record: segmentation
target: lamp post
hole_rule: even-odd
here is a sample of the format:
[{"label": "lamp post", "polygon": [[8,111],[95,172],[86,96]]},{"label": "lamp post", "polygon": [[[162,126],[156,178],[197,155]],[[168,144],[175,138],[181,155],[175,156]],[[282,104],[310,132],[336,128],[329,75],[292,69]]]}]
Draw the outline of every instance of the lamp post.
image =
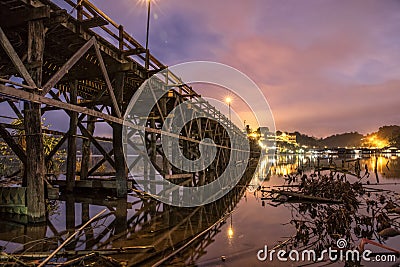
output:
[{"label": "lamp post", "polygon": [[145,66],[146,70],[150,69],[149,68],[149,51],[148,47],[149,39],[149,33],[150,19],[151,1],[152,0],[147,0],[147,21],[146,36],[145,51],[146,49]]},{"label": "lamp post", "polygon": [[230,97],[226,97],[225,101],[228,105],[229,111],[229,120],[231,120],[231,106],[232,98]]}]

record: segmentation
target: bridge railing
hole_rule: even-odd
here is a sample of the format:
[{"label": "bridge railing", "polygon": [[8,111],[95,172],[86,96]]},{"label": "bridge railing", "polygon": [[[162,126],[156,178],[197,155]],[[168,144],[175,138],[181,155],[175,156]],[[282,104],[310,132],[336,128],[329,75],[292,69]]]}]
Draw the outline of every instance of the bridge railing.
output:
[{"label": "bridge railing", "polygon": [[[93,26],[98,26],[92,30],[104,38],[109,41],[119,49],[121,53],[121,57],[127,59],[129,58],[138,60],[144,65],[146,58],[145,56],[146,50],[143,46],[128,33],[124,30],[124,26],[114,21],[105,13],[88,0],[78,0],[75,2],[71,0],[62,0],[68,5],[77,11],[71,14],[75,19],[82,22],[83,21],[87,22]],[[167,68],[166,66],[149,53],[149,66],[155,70]]]},{"label": "bridge railing", "polygon": [[192,89],[192,87],[182,81],[182,79],[178,77],[167,69],[160,73],[163,77],[164,81],[160,81],[164,83],[164,85],[167,89],[171,88],[176,88],[175,91],[181,95],[188,97],[187,101],[189,101],[192,105],[192,109],[199,113],[206,113],[209,117],[214,119],[223,125],[227,127],[234,133],[240,136],[245,136],[244,132],[238,127],[228,118]]},{"label": "bridge railing", "polygon": [[[93,23],[98,23],[99,27],[96,27],[97,30],[93,29],[95,32],[109,41],[119,49],[123,58],[128,59],[138,60],[144,63],[146,59],[143,54],[147,51],[140,43],[124,30],[124,26],[114,21],[105,13],[88,0],[77,0],[77,2],[70,0],[62,0],[77,11],[72,13],[78,21],[91,20],[96,21]],[[214,118],[218,121],[227,126],[237,134],[242,134],[243,132],[225,116],[208,102],[201,98],[201,96],[194,91],[191,86],[184,83],[181,79],[167,69],[165,73],[165,80],[167,84],[177,85],[179,93],[190,97],[190,101],[196,105],[212,112]],[[149,53],[149,65],[155,70],[168,68],[152,55]],[[101,22],[102,19],[104,23]]]}]

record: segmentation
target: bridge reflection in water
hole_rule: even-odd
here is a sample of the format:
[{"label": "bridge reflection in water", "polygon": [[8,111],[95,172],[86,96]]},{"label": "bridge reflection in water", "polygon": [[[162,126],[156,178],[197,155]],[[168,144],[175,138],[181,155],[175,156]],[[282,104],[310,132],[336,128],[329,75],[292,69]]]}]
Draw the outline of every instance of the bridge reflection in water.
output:
[{"label": "bridge reflection in water", "polygon": [[128,265],[135,265],[142,264],[149,265],[160,264],[165,262],[181,264],[187,264],[194,263],[199,258],[206,253],[207,246],[213,242],[215,235],[219,233],[222,226],[244,194],[253,177],[258,160],[253,160],[249,164],[245,174],[236,186],[224,197],[212,203],[202,206],[191,208],[172,207],[155,200],[140,190],[134,190],[126,199],[115,199],[106,195],[62,195],[59,201],[53,202],[53,212],[48,217],[47,224],[39,225],[13,223],[17,221],[21,222],[25,218],[9,217],[0,221],[0,245],[6,248],[6,252],[20,255],[24,254],[32,257],[55,249],[69,236],[100,211],[105,208],[109,210],[81,233],[66,246],[64,250],[76,255],[65,256],[66,260],[77,257],[76,253],[81,254],[88,253],[93,250],[99,250],[119,261],[126,261]]}]

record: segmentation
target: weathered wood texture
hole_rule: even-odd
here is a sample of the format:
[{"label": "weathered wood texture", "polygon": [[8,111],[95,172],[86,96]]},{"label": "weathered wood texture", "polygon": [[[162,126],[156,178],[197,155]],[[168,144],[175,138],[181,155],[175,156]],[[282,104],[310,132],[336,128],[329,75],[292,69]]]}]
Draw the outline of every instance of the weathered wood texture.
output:
[{"label": "weathered wood texture", "polygon": [[[89,138],[83,140],[82,145],[82,156],[80,174],[80,179],[85,181],[88,177],[88,173],[90,165],[91,153],[90,147],[91,143]],[[87,131],[92,135],[93,135],[95,128],[95,120],[96,118],[91,116],[87,116]]]},{"label": "weathered wood texture", "polygon": [[[123,134],[123,125],[115,123],[112,124],[113,132],[113,141],[114,155],[116,174],[116,185],[117,197],[125,197],[127,193],[127,177],[128,173],[123,150],[123,142],[122,138]],[[115,92],[116,102],[123,103],[123,97],[125,74],[123,73],[118,73],[115,78],[116,84],[115,88]],[[120,116],[121,113],[118,106],[113,108],[113,114]]]},{"label": "weathered wood texture", "polygon": [[[24,121],[26,140],[26,151],[27,161],[26,166],[27,188],[27,205],[29,218],[33,221],[45,221],[46,210],[44,190],[44,178],[45,172],[44,155],[42,129],[41,112],[40,103],[25,102],[24,109]],[[45,42],[45,31],[43,23],[41,20],[28,21],[28,54],[27,58],[28,64],[30,64],[43,61],[43,57]],[[42,82],[42,68],[40,64],[36,67],[30,69],[30,74],[36,85],[40,86]]]},{"label": "weathered wood texture", "polygon": [[[76,156],[77,150],[76,139],[78,120],[78,114],[75,112],[69,112],[70,120],[68,138],[68,143],[67,166],[67,173],[66,177],[67,183],[66,191],[72,192],[74,188],[74,183],[76,176],[76,162],[77,158]],[[70,83],[71,90],[70,91],[70,103],[75,105],[77,102],[77,81]]]}]

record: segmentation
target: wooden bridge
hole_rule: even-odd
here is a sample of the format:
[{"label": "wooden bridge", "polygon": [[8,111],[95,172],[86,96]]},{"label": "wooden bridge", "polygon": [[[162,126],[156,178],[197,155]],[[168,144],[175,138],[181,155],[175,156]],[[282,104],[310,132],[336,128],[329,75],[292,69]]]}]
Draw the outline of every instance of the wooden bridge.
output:
[{"label": "wooden bridge", "polygon": [[[115,189],[117,197],[125,197],[128,189],[128,167],[124,159],[122,134],[124,121],[123,116],[132,97],[143,82],[156,73],[169,69],[125,31],[123,26],[114,21],[87,0],[74,1],[68,0],[58,1],[59,5],[49,0],[0,0],[0,42],[3,49],[0,49],[0,101],[6,104],[19,120],[24,121],[18,127],[8,122],[0,123],[0,136],[22,163],[21,169],[13,174],[23,177],[22,187],[26,187],[26,199],[27,213],[31,221],[43,221],[45,217],[45,185],[51,182],[46,179],[53,174],[45,167],[67,141],[66,180],[54,182],[65,186],[65,191],[72,192],[78,187],[105,187]],[[147,153],[160,174],[178,184],[193,185],[213,181],[224,169],[229,161],[230,151],[230,141],[223,126],[230,127],[239,138],[246,139],[245,135],[223,115],[205,101],[190,87],[172,73],[167,71],[165,83],[168,90],[155,106],[144,129],[146,146],[138,154]],[[211,138],[218,146],[218,157],[213,163],[214,173],[205,175],[205,171],[195,172],[184,172],[173,167],[167,162],[159,141],[164,118],[174,107],[186,101],[190,101],[196,110],[211,114],[212,120],[197,119],[190,122],[179,137],[179,145],[188,158],[196,160],[200,136]],[[69,130],[64,133],[42,127],[42,117],[55,110],[63,110],[69,116]],[[107,149],[104,145],[104,139],[94,135],[96,126],[101,123],[106,123],[112,127],[112,149]],[[50,135],[60,135],[60,139],[48,154],[44,152],[43,136]],[[113,169],[106,173],[114,179],[94,180],[94,174],[101,175],[99,168],[106,163]],[[96,148],[103,158],[99,161],[91,165],[91,146]],[[21,136],[25,136],[25,142],[21,143],[10,130],[20,129]],[[78,149],[82,154],[79,171],[76,166]],[[143,176],[156,175],[149,170],[144,170]],[[82,139],[81,147],[77,147],[77,139]],[[23,108],[19,108],[18,103],[23,103]]]}]

